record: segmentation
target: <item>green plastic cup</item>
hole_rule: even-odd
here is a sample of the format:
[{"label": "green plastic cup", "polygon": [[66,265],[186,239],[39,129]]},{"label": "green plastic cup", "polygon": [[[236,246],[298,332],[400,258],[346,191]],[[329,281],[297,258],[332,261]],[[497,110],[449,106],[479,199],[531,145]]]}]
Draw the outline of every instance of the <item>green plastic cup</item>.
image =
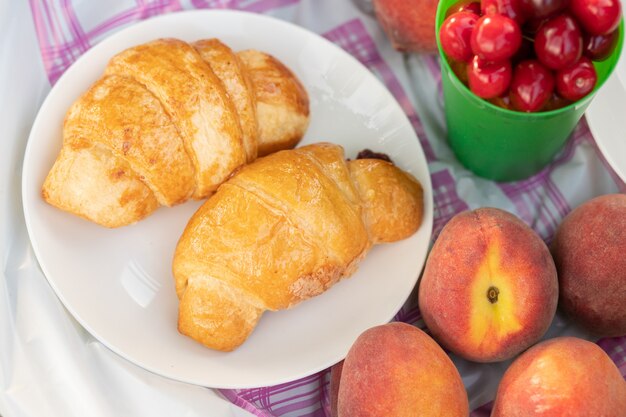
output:
[{"label": "green plastic cup", "polygon": [[[594,63],[598,77],[594,91],[580,100],[560,109],[545,112],[527,113],[508,110],[492,104],[476,96],[460,81],[451,68],[444,53],[438,35],[437,40],[442,72],[442,84],[449,145],[460,162],[467,168],[479,176],[500,182],[514,181],[524,179],[536,173],[548,165],[564,145],[596,93],[612,72],[618,61],[622,48],[624,33],[624,20],[620,23],[618,44],[612,55],[604,61]],[[436,29],[438,34],[448,9],[459,0],[440,0],[436,16]]]}]

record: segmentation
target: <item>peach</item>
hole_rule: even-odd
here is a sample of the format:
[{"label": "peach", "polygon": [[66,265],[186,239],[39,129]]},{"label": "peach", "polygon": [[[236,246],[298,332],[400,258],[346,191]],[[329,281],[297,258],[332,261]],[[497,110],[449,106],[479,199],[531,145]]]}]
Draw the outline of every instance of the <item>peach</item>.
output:
[{"label": "peach", "polygon": [[435,339],[446,348],[469,360],[480,362],[492,362],[505,360],[516,355],[538,341],[547,330],[554,316],[558,299],[558,284],[555,266],[547,246],[536,233],[514,215],[499,209],[482,208],[457,214],[446,224],[429,254],[423,275],[420,280],[418,297],[419,307],[426,324]]},{"label": "peach", "polygon": [[424,332],[413,326],[403,323],[392,323],[368,329],[357,338],[344,360],[339,387],[337,404],[339,417],[374,417],[382,416],[405,417],[467,417],[469,413],[468,397],[459,373],[450,359],[437,343]]},{"label": "peach", "polygon": [[573,337],[560,337],[539,343],[518,357],[508,368],[499,384],[491,417],[529,417],[533,416],[554,417],[626,417],[626,383],[616,366],[602,349],[593,343]]},{"label": "peach", "polygon": [[595,198],[584,203],[568,214],[559,226],[551,247],[558,273],[560,289],[559,307],[572,319],[598,336],[619,336],[626,335],[626,194],[611,194]]},{"label": "peach", "polygon": [[374,0],[373,3],[377,19],[395,49],[406,52],[437,53],[437,48],[435,30],[435,16],[439,0]]}]

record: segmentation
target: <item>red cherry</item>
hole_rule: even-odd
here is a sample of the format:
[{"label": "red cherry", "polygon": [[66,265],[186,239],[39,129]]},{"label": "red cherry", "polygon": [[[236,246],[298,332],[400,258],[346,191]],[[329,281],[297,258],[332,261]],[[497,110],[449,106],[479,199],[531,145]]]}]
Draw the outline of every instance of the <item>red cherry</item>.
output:
[{"label": "red cherry", "polygon": [[471,36],[471,45],[472,51],[482,59],[492,61],[503,61],[513,56],[520,46],[522,41],[522,37],[520,27],[511,18],[497,14],[481,16],[476,23]]},{"label": "red cherry", "polygon": [[561,70],[556,73],[556,89],[559,95],[570,100],[575,101],[585,96],[592,91],[595,86],[597,79],[597,75],[593,64],[589,58],[583,56],[578,62],[571,66]]},{"label": "red cherry", "polygon": [[512,72],[511,68],[511,64],[508,60],[497,62],[492,62],[483,60],[476,55],[467,67],[468,77],[468,82],[470,90],[479,97],[486,99],[494,98],[501,95],[506,92],[509,86]]},{"label": "red cherry", "polygon": [[520,0],[521,11],[529,18],[536,18],[540,19],[553,16],[567,7],[569,0]]},{"label": "red cherry", "polygon": [[481,15],[497,14],[498,12],[498,0],[481,0]]},{"label": "red cherry", "polygon": [[440,28],[439,35],[442,48],[447,55],[452,59],[460,61],[467,61],[471,59],[472,55],[472,50],[470,44],[470,40],[474,26],[479,18],[476,14],[469,12],[458,12],[449,16],[444,22]]},{"label": "red cherry", "polygon": [[577,23],[570,15],[562,14],[550,19],[541,26],[535,37],[535,53],[540,62],[549,68],[557,70],[571,65],[577,61],[582,54],[582,35]]},{"label": "red cherry", "polygon": [[554,79],[551,71],[536,60],[527,60],[519,63],[514,69],[510,87],[510,98],[512,106],[517,110],[525,112],[534,112],[540,110],[548,101],[551,98],[554,87]]},{"label": "red cherry", "polygon": [[483,15],[492,14],[499,14],[504,15],[516,21],[517,24],[521,26],[526,19],[526,17],[522,10],[521,0],[481,0],[481,11]]},{"label": "red cherry", "polygon": [[621,9],[620,0],[571,0],[570,9],[572,13],[578,20],[586,32],[593,35],[598,35],[607,34],[615,30],[619,24],[621,13]]},{"label": "red cherry", "polygon": [[616,30],[606,35],[595,35],[583,34],[583,55],[594,61],[602,61],[609,57],[614,50],[617,44],[619,35],[617,30]]}]

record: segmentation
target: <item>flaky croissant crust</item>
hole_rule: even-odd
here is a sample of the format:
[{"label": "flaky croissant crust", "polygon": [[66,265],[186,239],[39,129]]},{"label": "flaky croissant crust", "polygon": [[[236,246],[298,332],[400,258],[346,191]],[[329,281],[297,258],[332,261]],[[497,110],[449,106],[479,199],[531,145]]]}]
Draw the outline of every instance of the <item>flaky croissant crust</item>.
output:
[{"label": "flaky croissant crust", "polygon": [[403,239],[416,232],[422,220],[424,194],[418,181],[392,164],[381,160],[365,159],[346,162],[342,148],[337,145],[322,143],[273,154],[244,167],[224,184],[191,218],[178,243],[173,260],[173,272],[179,300],[179,331],[212,348],[225,351],[233,350],[246,340],[265,310],[286,309],[323,292],[343,277],[351,275],[373,244]]},{"label": "flaky croissant crust", "polygon": [[217,39],[200,40],[191,44],[177,39],[159,39],[124,50],[110,60],[103,75],[69,109],[64,122],[63,146],[42,188],[43,198],[52,205],[108,227],[117,227],[133,223],[145,217],[161,206],[171,206],[193,198],[206,198],[240,166],[272,151],[293,147],[302,137],[309,123],[308,96],[298,79],[281,63],[270,55],[254,50],[235,52]]}]

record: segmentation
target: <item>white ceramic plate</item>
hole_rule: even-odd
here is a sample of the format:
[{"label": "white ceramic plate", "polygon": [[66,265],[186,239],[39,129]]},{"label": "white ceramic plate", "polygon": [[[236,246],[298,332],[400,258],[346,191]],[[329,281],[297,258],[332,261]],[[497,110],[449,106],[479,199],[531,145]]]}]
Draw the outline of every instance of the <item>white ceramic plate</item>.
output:
[{"label": "white ceramic plate", "polygon": [[[125,358],[153,372],[181,381],[210,387],[237,388],[273,385],[308,375],[323,369],[342,359],[358,335],[367,328],[388,322],[403,304],[415,285],[425,259],[431,234],[433,210],[431,184],[425,158],[416,136],[402,110],[390,94],[365,67],[330,42],[297,26],[264,16],[231,11],[194,11],[163,16],[146,21],[115,34],[90,50],[73,65],[56,84],[43,104],[32,129],[25,155],[23,177],[23,201],[26,222],[34,250],[44,273],[64,305],[86,329],[105,345]],[[419,231],[409,239],[372,250],[356,274],[317,297],[286,311],[265,314],[249,339],[235,352],[223,353],[210,350],[177,332],[177,304],[171,272],[171,258],[178,239],[187,221],[201,203],[191,202],[170,209],[164,208],[135,225],[112,230],[106,229],[56,209],[43,202],[40,195],[41,186],[61,146],[61,131],[64,114],[73,101],[100,76],[109,58],[122,49],[160,37],[175,37],[189,41],[217,36],[236,50],[254,48],[274,54],[294,71],[309,91],[311,102],[311,125],[302,144],[328,140],[343,145],[349,158],[365,147],[389,154],[396,163],[419,179],[425,190],[425,219]]]},{"label": "white ceramic plate", "polygon": [[[608,162],[622,180],[626,183],[626,44],[622,49],[621,56],[612,74],[593,99],[585,113],[588,124],[598,146]],[[626,8],[626,2],[622,1],[622,5]]]},{"label": "white ceramic plate", "polygon": [[587,121],[598,146],[608,162],[622,180],[626,183],[626,53],[623,53],[613,73],[598,92],[586,112]]}]

